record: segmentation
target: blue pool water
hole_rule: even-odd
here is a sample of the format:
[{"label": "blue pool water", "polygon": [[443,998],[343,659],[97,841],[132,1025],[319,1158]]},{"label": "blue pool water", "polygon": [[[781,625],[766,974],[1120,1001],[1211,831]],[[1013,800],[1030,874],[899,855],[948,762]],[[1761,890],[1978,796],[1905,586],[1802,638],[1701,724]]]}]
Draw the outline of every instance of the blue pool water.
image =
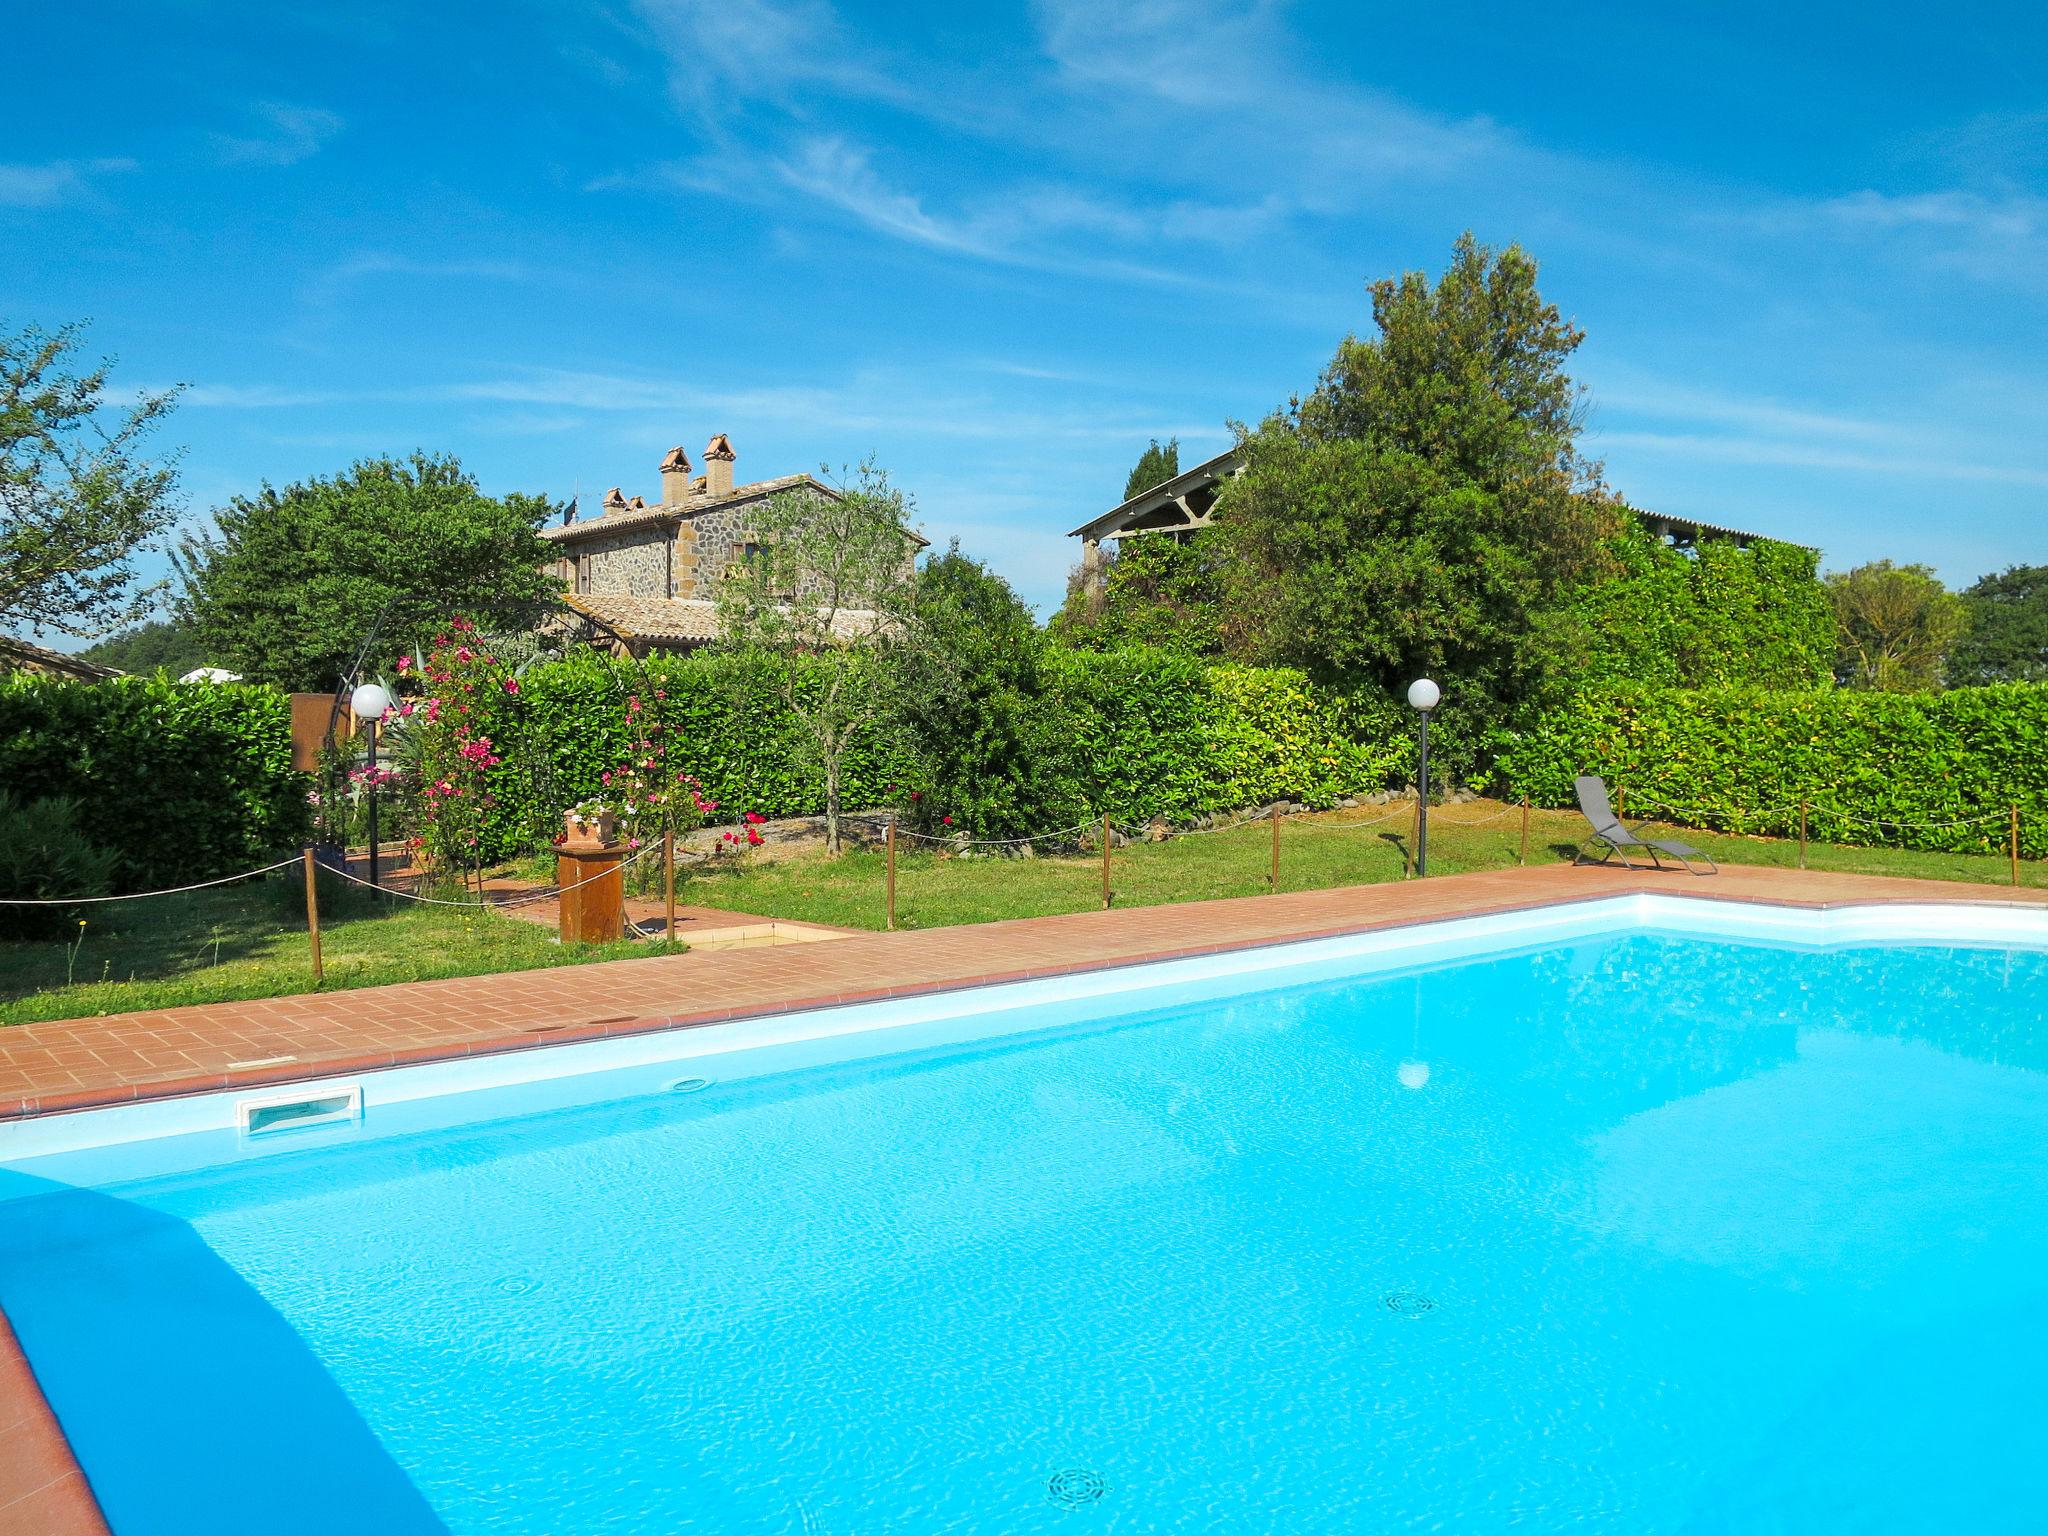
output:
[{"label": "blue pool water", "polygon": [[57,1188],[0,1207],[0,1296],[119,1536],[225,1530],[630,1533],[1613,1531],[1635,1533],[2042,1530],[2048,1500],[2048,955],[2022,950],[1911,947],[1808,950],[1635,932],[1414,971],[1282,989],[987,1043],[298,1153],[92,1191]]}]

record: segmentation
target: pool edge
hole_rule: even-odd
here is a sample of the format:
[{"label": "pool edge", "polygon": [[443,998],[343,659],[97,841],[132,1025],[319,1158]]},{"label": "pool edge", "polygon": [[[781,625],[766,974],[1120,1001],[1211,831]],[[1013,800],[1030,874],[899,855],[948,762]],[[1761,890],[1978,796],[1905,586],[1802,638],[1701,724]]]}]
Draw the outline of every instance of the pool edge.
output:
[{"label": "pool edge", "polygon": [[0,1529],[37,1532],[39,1536],[112,1536],[99,1505],[4,1312],[0,1309],[0,1447],[4,1447],[4,1459],[0,1459]]},{"label": "pool edge", "polygon": [[642,1014],[521,1031],[499,1037],[314,1058],[135,1083],[116,1083],[73,1091],[0,1099],[0,1124],[241,1089],[311,1081],[401,1067],[502,1055],[583,1041],[687,1030],[820,1009],[937,995],[982,987],[1096,973],[1441,923],[1467,917],[1502,916],[1583,905],[1626,895],[1650,894],[1691,901],[1823,911],[1912,904],[1964,907],[2042,907],[2034,900],[2003,901],[1981,896],[1940,897],[1919,893],[1807,899],[1742,890],[1662,889],[1633,883],[1628,887],[1561,896],[1480,902],[1462,911],[1370,916],[1272,934],[872,988],[803,994],[725,1008]]}]

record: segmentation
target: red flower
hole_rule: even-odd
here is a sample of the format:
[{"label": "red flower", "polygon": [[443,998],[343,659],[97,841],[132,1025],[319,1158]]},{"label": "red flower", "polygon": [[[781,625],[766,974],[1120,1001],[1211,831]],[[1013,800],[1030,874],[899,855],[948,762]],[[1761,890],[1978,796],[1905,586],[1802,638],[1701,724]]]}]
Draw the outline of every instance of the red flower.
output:
[{"label": "red flower", "polygon": [[755,827],[749,826],[746,830],[746,837],[749,844],[755,846],[761,846],[765,840]]},{"label": "red flower", "polygon": [[765,823],[766,817],[759,813],[749,812],[745,814],[743,819],[748,823],[754,825],[759,825]]},{"label": "red flower", "polygon": [[953,823],[953,818],[950,815],[942,817],[942,824],[950,827]]}]

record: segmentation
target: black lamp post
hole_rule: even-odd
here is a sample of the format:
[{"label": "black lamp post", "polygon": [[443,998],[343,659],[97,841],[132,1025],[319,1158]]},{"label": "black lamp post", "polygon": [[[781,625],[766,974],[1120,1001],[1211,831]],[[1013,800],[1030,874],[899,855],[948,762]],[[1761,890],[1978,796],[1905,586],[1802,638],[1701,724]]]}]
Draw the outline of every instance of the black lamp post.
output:
[{"label": "black lamp post", "polygon": [[1441,690],[1435,682],[1423,677],[1411,684],[1407,692],[1407,700],[1419,715],[1418,811],[1416,873],[1418,878],[1426,876],[1427,848],[1427,824],[1429,789],[1428,766],[1428,740],[1430,716],[1441,700]]},{"label": "black lamp post", "polygon": [[379,723],[392,704],[391,694],[381,684],[372,681],[359,684],[352,692],[350,701],[353,714],[366,727],[368,772],[364,782],[368,800],[368,831],[369,883],[373,889],[379,885],[379,852],[377,767]]}]

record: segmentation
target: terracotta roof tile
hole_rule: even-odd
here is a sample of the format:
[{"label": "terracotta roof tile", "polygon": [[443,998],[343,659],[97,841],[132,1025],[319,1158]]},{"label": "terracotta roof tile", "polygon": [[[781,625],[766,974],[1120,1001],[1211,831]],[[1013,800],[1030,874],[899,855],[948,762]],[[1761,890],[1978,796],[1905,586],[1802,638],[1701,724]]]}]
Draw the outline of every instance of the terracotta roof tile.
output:
[{"label": "terracotta roof tile", "polygon": [[[575,594],[564,597],[565,603],[617,631],[622,637],[668,643],[701,644],[720,638],[715,603],[700,599],[667,599],[609,594]],[[870,610],[844,610],[834,615],[834,633],[845,639],[863,638],[874,631],[877,616]]]}]

